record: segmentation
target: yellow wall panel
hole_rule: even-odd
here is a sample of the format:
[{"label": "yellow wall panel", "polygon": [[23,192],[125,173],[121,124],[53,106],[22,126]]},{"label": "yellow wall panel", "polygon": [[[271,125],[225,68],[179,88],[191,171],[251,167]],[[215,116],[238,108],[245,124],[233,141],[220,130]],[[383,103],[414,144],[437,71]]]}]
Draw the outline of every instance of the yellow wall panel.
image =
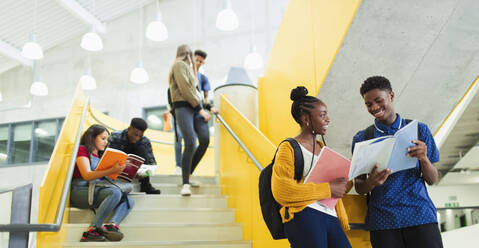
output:
[{"label": "yellow wall panel", "polygon": [[291,102],[289,97],[291,89],[299,85],[303,85],[307,87],[311,95],[317,95],[351,22],[361,0],[343,0],[339,1],[319,0],[291,0],[285,13],[271,52],[264,76],[258,80],[259,128],[275,145],[285,138],[296,134],[298,127],[292,118],[290,112]]}]

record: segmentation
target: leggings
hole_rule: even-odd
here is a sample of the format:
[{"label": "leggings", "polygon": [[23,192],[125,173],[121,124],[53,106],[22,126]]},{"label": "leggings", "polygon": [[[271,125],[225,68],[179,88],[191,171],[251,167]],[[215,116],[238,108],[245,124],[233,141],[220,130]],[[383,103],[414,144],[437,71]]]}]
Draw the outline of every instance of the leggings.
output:
[{"label": "leggings", "polygon": [[[200,114],[189,107],[179,107],[175,109],[176,121],[184,140],[185,145],[181,161],[183,184],[189,184],[189,178],[204,155],[209,144],[209,133],[208,124]],[[199,146],[196,148],[196,138],[198,138]]]}]

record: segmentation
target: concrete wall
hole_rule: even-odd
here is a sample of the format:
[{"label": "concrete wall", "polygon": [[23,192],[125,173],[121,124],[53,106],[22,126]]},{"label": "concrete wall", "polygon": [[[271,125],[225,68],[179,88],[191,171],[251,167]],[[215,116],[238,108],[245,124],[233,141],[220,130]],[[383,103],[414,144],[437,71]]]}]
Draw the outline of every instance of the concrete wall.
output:
[{"label": "concrete wall", "polygon": [[[446,202],[458,202],[460,207],[475,207],[479,206],[479,197],[476,195],[479,190],[479,184],[470,184],[468,185],[446,186],[440,186],[428,187],[428,192],[436,207],[440,207],[444,208]],[[454,198],[458,200],[450,200]]]},{"label": "concrete wall", "polygon": [[[107,33],[101,34],[104,44],[104,51],[92,54],[92,72],[97,82],[97,90],[86,93],[92,97],[93,106],[102,111],[108,111],[111,116],[125,122],[135,116],[141,116],[143,107],[165,105],[167,101],[166,95],[168,71],[175,57],[177,46],[186,43],[194,49],[201,49],[208,52],[205,68],[205,73],[210,79],[213,88],[223,83],[231,66],[242,66],[244,58],[249,52],[252,26],[252,15],[255,22],[255,42],[258,51],[266,61],[288,0],[275,0],[247,1],[233,0],[232,4],[241,24],[237,30],[230,32],[222,32],[215,27],[216,15],[223,7],[223,0],[197,0],[193,1],[181,0],[168,0],[160,2],[160,7],[169,32],[169,39],[163,42],[155,43],[144,38],[145,42],[143,51],[144,65],[150,75],[150,82],[143,85],[135,85],[129,81],[129,75],[137,62],[138,50],[138,11],[134,11],[107,24]],[[33,97],[32,108],[3,111],[7,108],[26,104],[29,99],[29,89],[31,81],[31,68],[17,67],[0,75],[0,90],[3,95],[3,100],[0,104],[0,123],[65,116],[69,108],[74,90],[80,77],[85,71],[87,52],[79,47],[82,33],[76,38],[45,52],[45,58],[41,61],[43,81],[49,86],[49,95],[45,97]],[[154,18],[156,10],[155,3],[145,7],[144,18],[145,27]],[[261,74],[263,69],[248,72],[254,81]],[[249,3],[253,6],[250,12]]]}]

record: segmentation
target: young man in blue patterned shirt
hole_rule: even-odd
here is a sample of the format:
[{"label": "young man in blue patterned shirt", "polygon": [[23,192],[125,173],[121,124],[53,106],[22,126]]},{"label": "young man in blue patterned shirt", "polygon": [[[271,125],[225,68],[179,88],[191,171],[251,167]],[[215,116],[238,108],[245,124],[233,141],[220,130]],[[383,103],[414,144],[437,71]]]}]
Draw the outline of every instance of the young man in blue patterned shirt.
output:
[{"label": "young man in blue patterned shirt", "polygon": [[[144,132],[147,128],[147,123],[143,119],[139,118],[133,118],[128,128],[121,131],[112,132],[108,140],[109,142],[108,147],[120,150],[128,154],[134,154],[139,156],[145,159],[144,165],[156,165],[156,161],[153,154],[150,140],[147,137],[143,136]],[[159,194],[162,192],[158,189],[156,189],[151,185],[149,176],[144,177],[140,177],[140,191],[149,194]]]},{"label": "young man in blue patterned shirt", "polygon": [[[418,162],[416,168],[401,171],[391,174],[390,170],[377,171],[377,166],[367,175],[361,175],[355,179],[355,188],[358,194],[369,194],[368,209],[365,222],[370,232],[371,243],[374,248],[410,248],[414,247],[429,248],[443,248],[440,231],[437,222],[437,214],[436,209],[429,196],[424,181],[431,185],[438,181],[438,172],[432,163],[439,162],[439,153],[432,135],[426,124],[418,122],[418,140],[414,140],[412,145],[407,152],[409,156],[417,158]],[[366,79],[360,88],[360,92],[369,113],[375,117],[373,137],[366,137],[365,130],[360,131],[354,136],[352,146],[353,152],[355,143],[369,139],[394,134],[402,127],[406,126],[406,120],[396,113],[393,108],[394,96],[389,80],[381,76],[374,76]]]}]

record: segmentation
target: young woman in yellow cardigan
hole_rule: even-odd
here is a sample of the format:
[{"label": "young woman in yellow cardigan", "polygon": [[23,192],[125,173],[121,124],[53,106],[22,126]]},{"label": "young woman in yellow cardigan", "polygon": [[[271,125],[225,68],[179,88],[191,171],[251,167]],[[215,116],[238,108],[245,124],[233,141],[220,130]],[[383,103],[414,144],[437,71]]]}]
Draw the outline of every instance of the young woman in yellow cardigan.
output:
[{"label": "young woman in yellow cardigan", "polygon": [[[303,183],[304,179],[310,169],[312,164],[316,163],[319,154],[324,144],[316,141],[316,135],[325,135],[330,120],[327,114],[327,107],[322,101],[315,97],[307,96],[308,90],[304,87],[297,87],[291,91],[292,108],[291,112],[296,122],[300,125],[301,131],[294,139],[299,143],[303,154],[304,162],[303,179],[298,183],[294,178],[294,150],[288,142],[280,143],[273,168],[272,179],[272,193],[277,202],[282,205],[280,213],[285,224],[284,229],[292,248],[350,248],[351,246],[344,232],[349,229],[348,217],[341,199],[337,202],[335,209],[331,209],[317,201],[331,197],[340,198],[353,186],[344,178],[339,178],[327,183]],[[314,161],[312,157],[314,152]]]}]

